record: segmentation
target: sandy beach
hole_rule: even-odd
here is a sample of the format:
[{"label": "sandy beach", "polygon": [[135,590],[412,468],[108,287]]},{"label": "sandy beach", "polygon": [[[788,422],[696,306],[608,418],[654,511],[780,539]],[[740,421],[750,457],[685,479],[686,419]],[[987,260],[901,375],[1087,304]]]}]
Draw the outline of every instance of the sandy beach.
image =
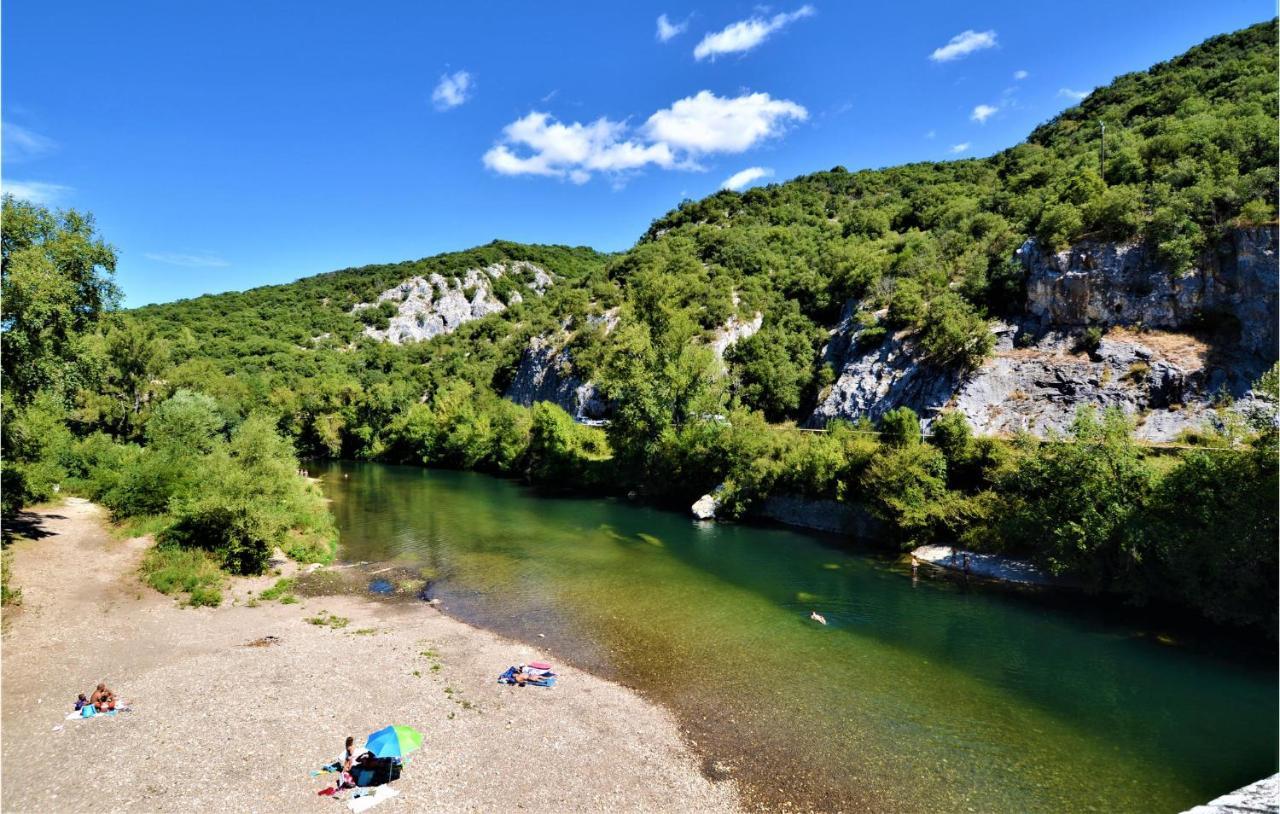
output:
[{"label": "sandy beach", "polygon": [[[22,605],[4,614],[0,804],[5,812],[346,811],[346,806],[316,795],[330,776],[308,774],[336,757],[347,734],[359,739],[388,723],[414,726],[425,741],[394,785],[401,795],[377,806],[378,812],[623,811],[648,812],[712,812],[740,810],[734,783],[707,780],[671,714],[624,687],[558,664],[559,685],[551,689],[503,687],[494,678],[508,665],[550,656],[467,625],[424,605],[389,604],[352,596],[310,597],[290,606],[268,601],[251,608],[245,601],[275,579],[238,580],[219,609],[185,608],[138,582],[137,566],[150,540],[113,538],[102,508],[73,499],[24,516],[34,535],[13,545],[12,580],[22,591]],[[104,680],[135,709],[112,718],[65,720],[77,695]],[[323,612],[350,619],[340,630],[308,623]],[[279,637],[275,645],[247,646],[267,636]]]}]

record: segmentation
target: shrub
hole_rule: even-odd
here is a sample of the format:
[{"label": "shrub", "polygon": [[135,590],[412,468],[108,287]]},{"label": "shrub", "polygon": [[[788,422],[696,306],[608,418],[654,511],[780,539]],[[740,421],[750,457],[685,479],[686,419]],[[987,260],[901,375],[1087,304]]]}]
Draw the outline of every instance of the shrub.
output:
[{"label": "shrub", "polygon": [[1077,339],[1075,345],[1076,352],[1083,352],[1091,354],[1096,353],[1100,347],[1105,332],[1103,328],[1099,326],[1088,326]]},{"label": "shrub", "polygon": [[941,452],[933,446],[917,443],[885,448],[872,459],[861,479],[861,485],[875,514],[890,523],[905,544],[911,546],[930,541],[944,524],[953,504],[946,487],[946,462]]},{"label": "shrub", "polygon": [[884,443],[896,447],[902,447],[911,446],[919,443],[921,439],[921,429],[919,420],[914,411],[904,406],[886,412],[881,419],[880,429]]},{"label": "shrub", "polygon": [[917,327],[923,323],[927,312],[927,306],[922,286],[915,279],[901,278],[895,281],[888,308],[887,321],[892,327]]},{"label": "shrub", "polygon": [[220,588],[224,581],[224,576],[215,559],[203,551],[162,544],[151,548],[144,557],[141,568],[141,573],[145,582],[162,593],[169,595],[181,592],[189,593],[189,603],[195,605],[216,605],[221,603]]},{"label": "shrub", "polygon": [[1274,206],[1266,201],[1259,199],[1255,199],[1245,204],[1242,208],[1237,220],[1238,225],[1247,227],[1254,226],[1261,226],[1276,222],[1277,218]]},{"label": "shrub", "polygon": [[994,339],[985,320],[957,294],[946,292],[932,301],[928,308],[928,320],[921,335],[921,347],[930,358],[943,365],[973,368],[980,366],[994,346]]},{"label": "shrub", "polygon": [[1065,248],[1081,233],[1083,226],[1083,219],[1079,208],[1069,203],[1059,203],[1048,208],[1042,215],[1036,231],[1036,237],[1043,247],[1055,251]]},{"label": "shrub", "polygon": [[1005,539],[1015,546],[1031,552],[1055,573],[1073,573],[1085,578],[1087,585],[1096,591],[1130,583],[1141,558],[1135,542],[1132,523],[1135,511],[1142,506],[1153,484],[1153,474],[1130,435],[1131,423],[1117,408],[1108,409],[1100,419],[1090,407],[1079,410],[1068,439],[1047,442],[1027,455],[1001,480],[1000,489],[1011,500],[1002,525]]}]

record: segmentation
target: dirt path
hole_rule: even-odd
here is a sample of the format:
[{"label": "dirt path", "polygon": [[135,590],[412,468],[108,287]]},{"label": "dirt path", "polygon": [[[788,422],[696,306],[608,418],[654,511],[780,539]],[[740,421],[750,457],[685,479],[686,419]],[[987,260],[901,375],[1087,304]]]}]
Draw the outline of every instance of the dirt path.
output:
[{"label": "dirt path", "polygon": [[[148,541],[112,539],[98,506],[71,500],[32,516],[38,538],[13,545],[13,581],[22,591],[22,608],[6,615],[2,652],[0,806],[5,812],[345,811],[345,806],[315,795],[325,782],[307,773],[334,758],[348,733],[358,738],[388,723],[413,725],[425,734],[425,744],[395,784],[401,795],[378,806],[378,812],[643,811],[734,811],[739,806],[733,784],[707,781],[669,713],[624,688],[568,668],[553,690],[502,688],[493,679],[507,665],[540,657],[536,650],[470,627],[424,606],[391,606],[356,597],[311,598],[300,604],[187,609],[141,585],[134,574]],[[76,695],[103,679],[136,709],[113,718],[65,721]],[[306,623],[321,610],[351,619],[341,631]],[[281,637],[278,646],[246,647],[245,643],[269,635]]]}]

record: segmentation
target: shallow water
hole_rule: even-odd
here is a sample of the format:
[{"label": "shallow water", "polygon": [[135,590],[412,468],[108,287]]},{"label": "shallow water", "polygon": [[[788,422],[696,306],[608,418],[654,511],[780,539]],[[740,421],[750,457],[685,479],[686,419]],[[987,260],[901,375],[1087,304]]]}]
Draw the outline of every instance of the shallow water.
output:
[{"label": "shallow water", "polygon": [[[1139,625],[1094,611],[1064,611],[1041,601],[985,591],[963,591],[947,581],[913,580],[895,563],[785,529],[697,523],[682,515],[605,499],[549,498],[513,483],[474,474],[368,464],[317,466],[341,529],[343,558],[421,566],[438,576],[429,589],[453,615],[548,648],[576,664],[620,680],[673,709],[716,773],[727,769],[766,805],[789,801],[826,810],[1026,812],[1175,812],[1276,771],[1277,675],[1273,664],[1160,643]],[[808,620],[813,609],[827,617],[826,627]]]}]

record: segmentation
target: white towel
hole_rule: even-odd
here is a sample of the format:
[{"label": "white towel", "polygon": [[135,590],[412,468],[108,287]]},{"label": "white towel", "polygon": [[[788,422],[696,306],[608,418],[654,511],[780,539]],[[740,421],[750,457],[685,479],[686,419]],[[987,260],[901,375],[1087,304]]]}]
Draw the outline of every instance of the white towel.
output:
[{"label": "white towel", "polygon": [[384,801],[392,798],[400,794],[397,790],[387,785],[377,786],[374,793],[358,797],[354,797],[348,801],[348,808],[353,812],[364,812]]}]

